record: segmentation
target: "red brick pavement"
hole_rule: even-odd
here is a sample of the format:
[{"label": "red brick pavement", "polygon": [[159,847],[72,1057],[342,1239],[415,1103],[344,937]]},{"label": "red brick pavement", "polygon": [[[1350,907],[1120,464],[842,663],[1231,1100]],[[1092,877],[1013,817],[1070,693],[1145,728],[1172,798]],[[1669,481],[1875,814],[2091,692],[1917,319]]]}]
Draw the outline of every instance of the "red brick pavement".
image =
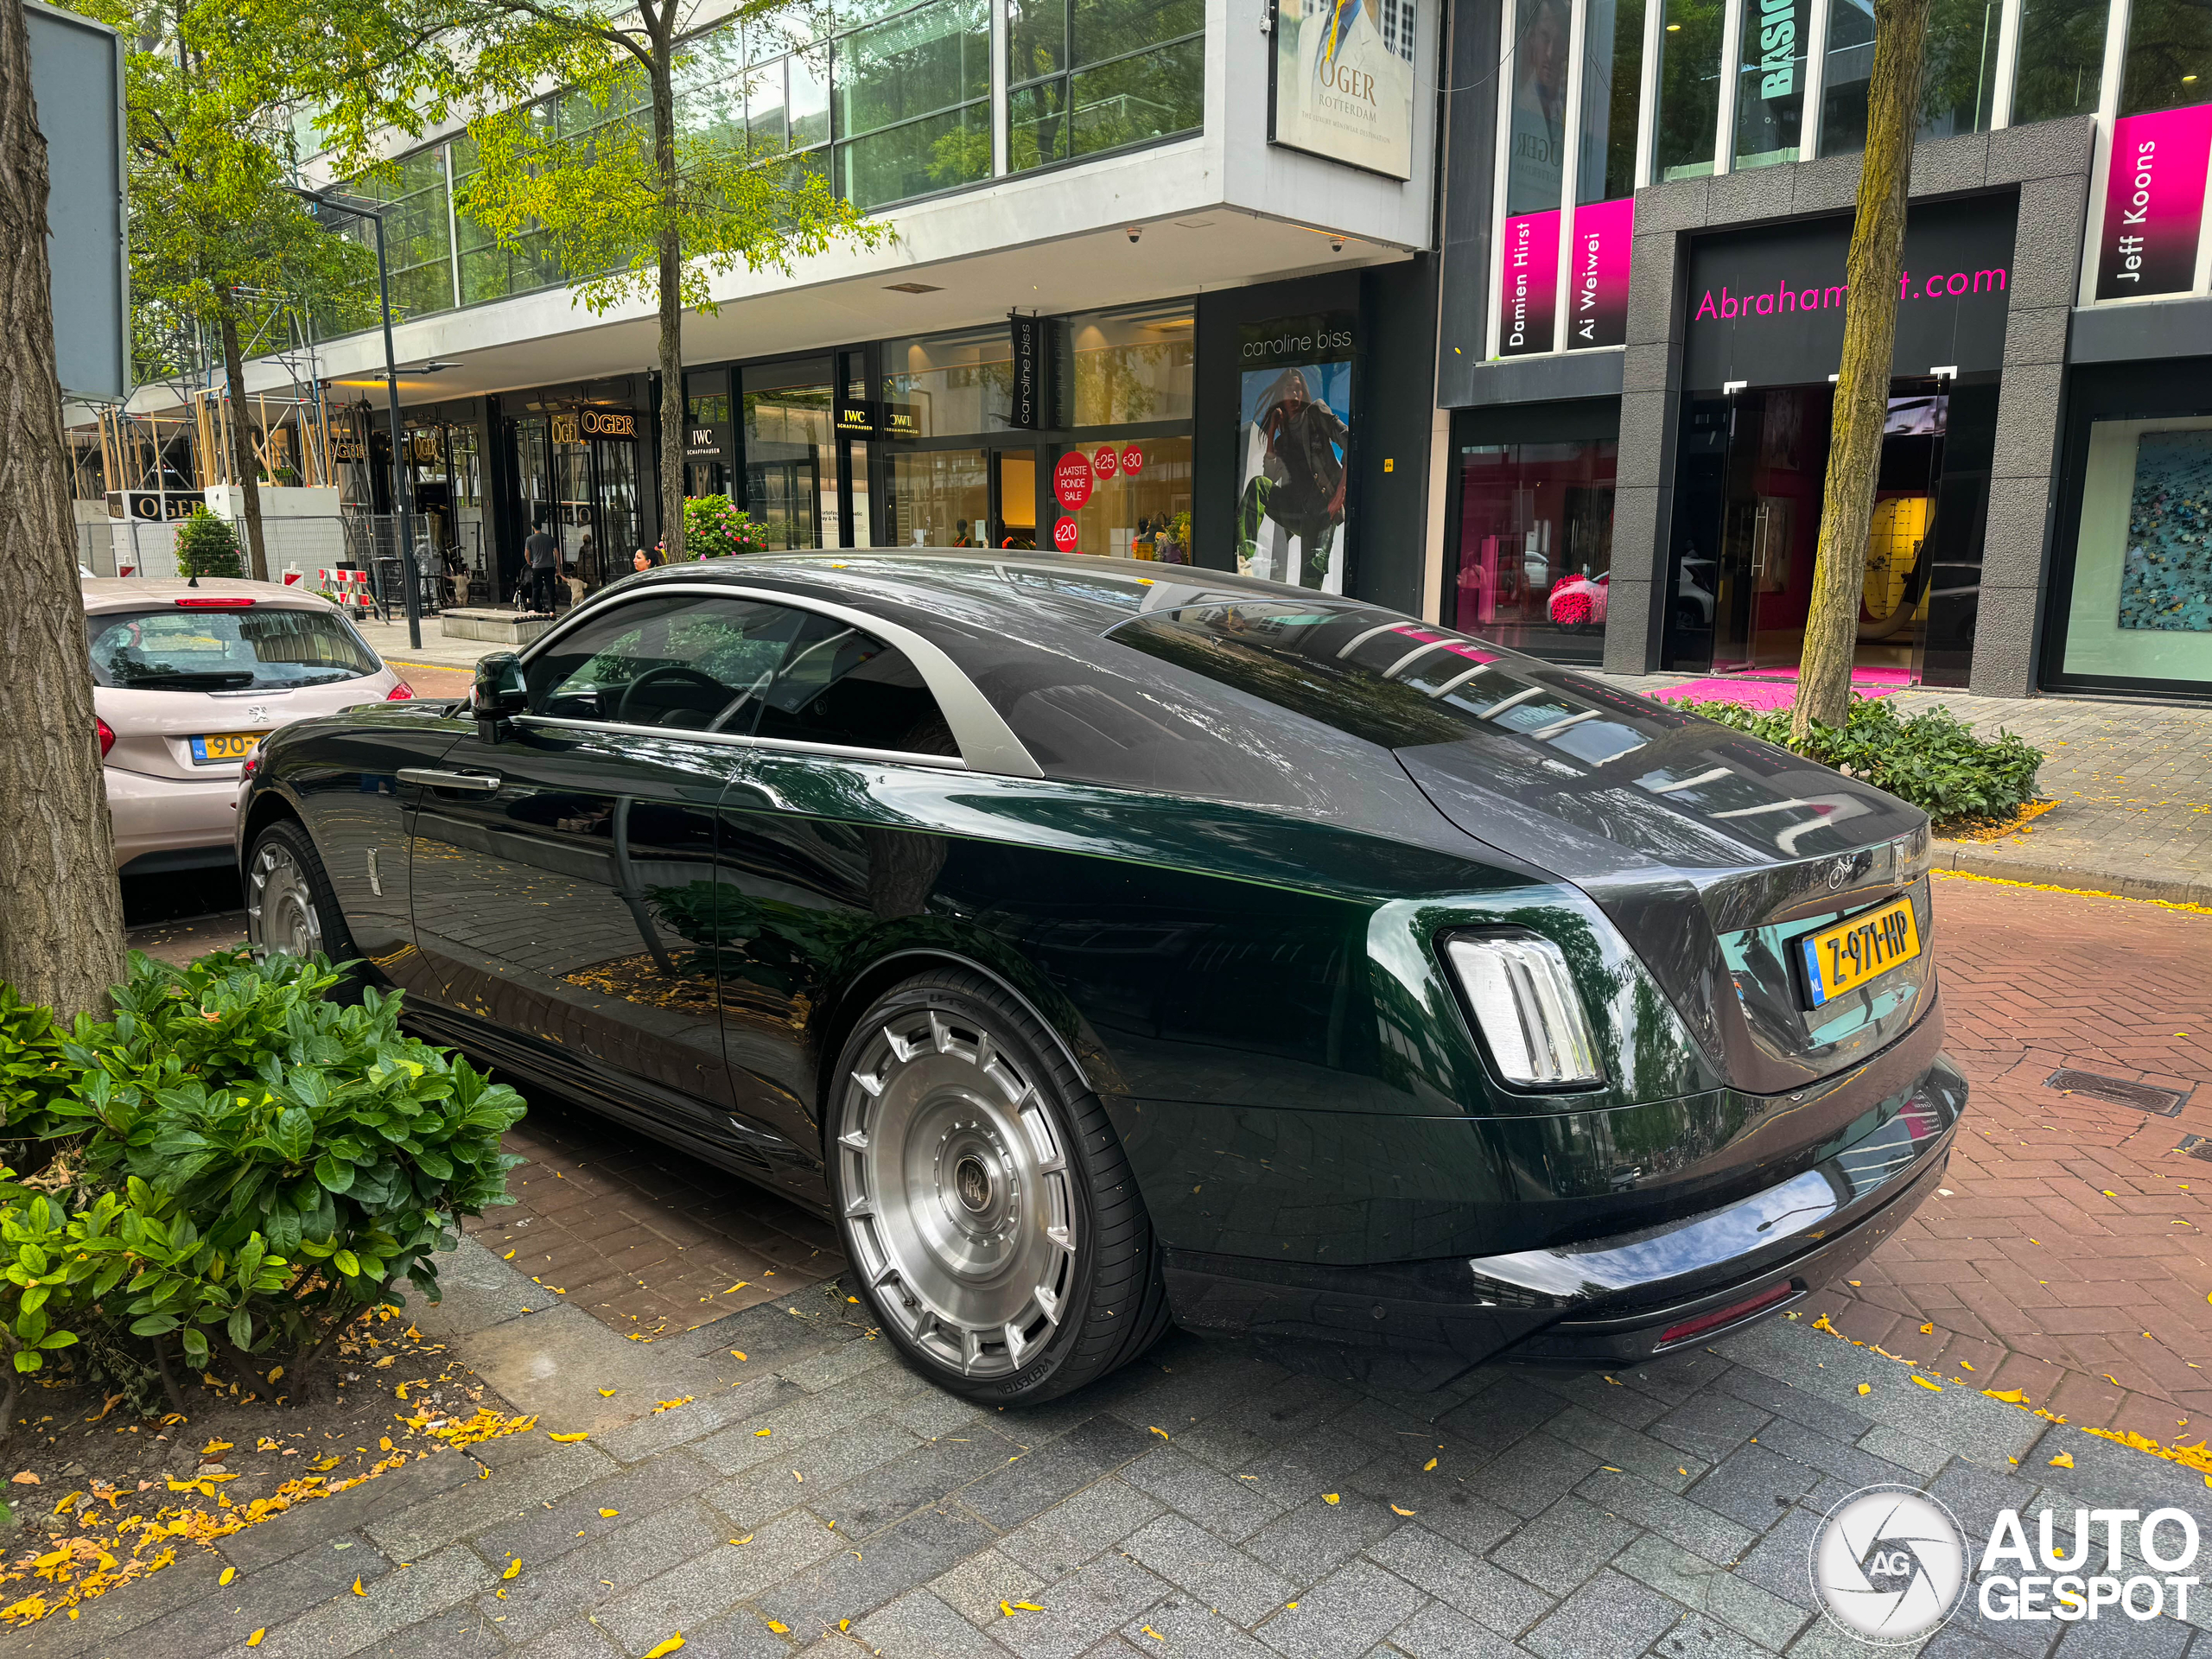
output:
[{"label": "red brick pavement", "polygon": [[[1945,1185],[1857,1274],[1811,1299],[1841,1333],[1992,1389],[2024,1390],[2034,1404],[2087,1425],[2132,1430],[2164,1443],[2203,1438],[2212,1421],[2212,1165],[2176,1150],[2193,1135],[2212,1142],[2212,918],[2124,899],[2090,898],[1939,874],[1935,938],[1951,1052],[1968,1075],[1973,1097]],[[2061,1065],[2194,1092],[2176,1119],[2049,1089],[2043,1081]]]},{"label": "red brick pavement", "polygon": [[567,1300],[617,1330],[647,1337],[692,1328],[832,1275],[844,1265],[830,1224],[768,1193],[604,1120],[531,1091],[531,1114],[506,1136],[505,1149],[527,1160],[510,1173],[508,1185],[517,1202],[467,1222],[467,1231],[547,1288],[546,1306]]}]

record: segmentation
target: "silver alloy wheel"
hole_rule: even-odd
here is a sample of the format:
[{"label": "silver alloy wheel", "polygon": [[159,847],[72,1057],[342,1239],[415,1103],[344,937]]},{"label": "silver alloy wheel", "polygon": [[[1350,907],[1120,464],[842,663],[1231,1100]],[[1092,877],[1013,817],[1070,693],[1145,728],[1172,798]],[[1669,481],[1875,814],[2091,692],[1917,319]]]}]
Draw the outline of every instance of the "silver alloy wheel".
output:
[{"label": "silver alloy wheel", "polygon": [[986,1034],[938,1010],[913,1010],[887,1023],[867,1045],[846,1088],[836,1146],[856,1268],[878,1291],[883,1308],[916,1346],[969,1377],[988,1377],[1018,1371],[1047,1341],[1067,1305],[1075,1264],[1077,1222],[1068,1159],[1052,1117],[1032,1084]]},{"label": "silver alloy wheel", "polygon": [[323,935],[318,911],[307,874],[291,849],[277,841],[264,842],[255,855],[247,886],[248,944],[257,952],[281,951],[305,959],[324,950]]}]

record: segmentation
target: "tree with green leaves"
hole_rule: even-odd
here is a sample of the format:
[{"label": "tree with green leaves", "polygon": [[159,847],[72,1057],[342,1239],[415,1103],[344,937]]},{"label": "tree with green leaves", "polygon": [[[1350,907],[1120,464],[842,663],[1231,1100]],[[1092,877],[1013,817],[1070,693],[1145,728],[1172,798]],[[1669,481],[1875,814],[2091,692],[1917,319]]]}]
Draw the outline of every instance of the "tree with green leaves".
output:
[{"label": "tree with green leaves", "polygon": [[373,272],[362,249],[328,234],[300,200],[283,188],[295,169],[291,73],[299,67],[300,30],[270,16],[256,24],[219,0],[180,6],[158,0],[79,0],[73,9],[118,29],[128,41],[126,132],[135,336],[168,347],[161,355],[196,373],[199,356],[183,336],[211,337],[221,354],[229,405],[230,469],[242,493],[251,575],[269,580],[251,422],[244,395],[245,363],[251,340],[283,307],[317,301],[355,308]]},{"label": "tree with green leaves", "polygon": [[[713,311],[712,278],[738,270],[791,271],[796,261],[843,242],[872,248],[889,239],[889,226],[863,219],[811,162],[747,134],[744,41],[785,28],[821,0],[753,0],[713,14],[714,28],[702,29],[703,0],[359,0],[346,9],[344,30],[328,29],[322,71],[312,84],[321,128],[341,169],[368,164],[391,147],[390,112],[404,105],[398,125],[411,136],[458,115],[467,120],[476,167],[455,205],[509,248],[549,246],[578,283],[577,300],[599,315],[632,300],[657,303],[661,384],[659,522],[668,558],[683,556],[683,320],[686,309]],[[246,13],[285,11],[294,0],[246,0]]]},{"label": "tree with green leaves", "polygon": [[1930,0],[1875,0],[1875,48],[1868,94],[1868,129],[1847,266],[1845,334],[1837,385],[1814,578],[1791,729],[1792,744],[1802,747],[1813,724],[1841,728],[1848,718],[1853,663],[1891,376],[1902,250]]}]

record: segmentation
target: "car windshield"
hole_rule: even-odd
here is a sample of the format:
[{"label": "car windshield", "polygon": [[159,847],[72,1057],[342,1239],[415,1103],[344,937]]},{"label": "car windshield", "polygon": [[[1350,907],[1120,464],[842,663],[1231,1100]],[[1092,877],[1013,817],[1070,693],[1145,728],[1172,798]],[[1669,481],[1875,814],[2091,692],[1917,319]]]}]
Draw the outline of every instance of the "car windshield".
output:
[{"label": "car windshield", "polygon": [[92,668],[97,684],[120,689],[209,690],[274,690],[330,683],[373,674],[381,667],[375,657],[336,613],[315,610],[257,607],[239,609],[167,608],[94,614],[87,618]]}]

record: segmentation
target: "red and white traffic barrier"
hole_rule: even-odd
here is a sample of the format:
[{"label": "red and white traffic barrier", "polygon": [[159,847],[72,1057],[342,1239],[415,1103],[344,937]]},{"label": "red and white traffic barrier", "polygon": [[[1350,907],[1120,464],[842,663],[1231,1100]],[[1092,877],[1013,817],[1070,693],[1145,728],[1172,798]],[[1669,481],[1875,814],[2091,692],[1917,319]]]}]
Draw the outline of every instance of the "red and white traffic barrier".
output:
[{"label": "red and white traffic barrier", "polygon": [[367,572],[360,570],[319,569],[317,574],[321,591],[333,595],[340,603],[370,604],[372,599]]}]

